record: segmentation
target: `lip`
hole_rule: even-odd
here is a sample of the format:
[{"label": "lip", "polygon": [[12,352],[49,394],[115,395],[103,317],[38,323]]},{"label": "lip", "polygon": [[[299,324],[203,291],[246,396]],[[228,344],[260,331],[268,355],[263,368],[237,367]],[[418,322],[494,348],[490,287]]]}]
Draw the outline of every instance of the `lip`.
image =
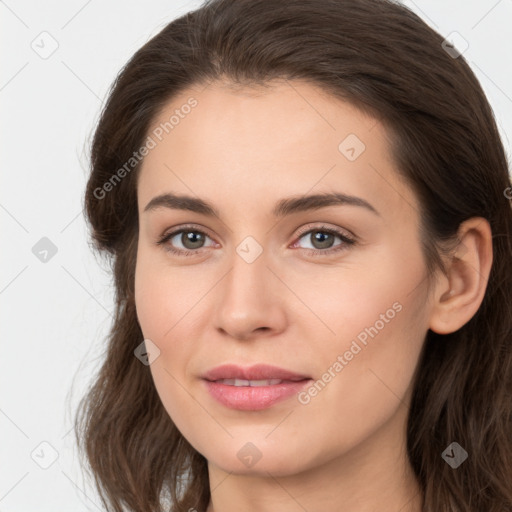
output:
[{"label": "lip", "polygon": [[[273,366],[260,364],[246,368],[235,365],[225,365],[217,367],[205,373],[203,379],[207,390],[213,398],[226,407],[243,411],[256,411],[265,409],[298,393],[312,381],[311,377]],[[283,381],[277,384],[260,386],[233,386],[218,381],[225,379],[256,380],[265,380],[278,379]]]},{"label": "lip", "polygon": [[232,364],[226,364],[214,368],[208,371],[202,376],[205,380],[214,381],[224,379],[262,380],[278,379],[288,381],[298,381],[311,378],[310,376],[293,372],[285,369],[270,365],[263,364],[259,364],[248,367],[243,367]]}]

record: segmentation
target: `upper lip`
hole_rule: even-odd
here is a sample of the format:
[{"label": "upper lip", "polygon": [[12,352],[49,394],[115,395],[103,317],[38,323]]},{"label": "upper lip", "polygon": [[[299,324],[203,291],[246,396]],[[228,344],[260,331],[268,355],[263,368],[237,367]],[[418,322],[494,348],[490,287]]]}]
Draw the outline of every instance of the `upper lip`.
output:
[{"label": "upper lip", "polygon": [[226,364],[214,368],[204,373],[202,377],[209,381],[214,381],[224,379],[260,380],[279,379],[279,380],[298,381],[311,378],[309,376],[274,366],[263,364],[258,364],[248,367],[243,367],[232,364]]}]

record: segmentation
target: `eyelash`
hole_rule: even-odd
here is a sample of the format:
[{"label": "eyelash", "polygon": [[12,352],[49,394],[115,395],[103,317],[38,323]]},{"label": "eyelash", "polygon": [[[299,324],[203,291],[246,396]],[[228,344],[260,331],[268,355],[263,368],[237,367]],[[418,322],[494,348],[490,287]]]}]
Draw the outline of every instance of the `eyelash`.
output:
[{"label": "eyelash", "polygon": [[[316,256],[328,255],[346,250],[351,246],[356,244],[356,239],[349,236],[345,233],[325,226],[321,226],[311,227],[309,226],[299,231],[297,241],[306,235],[315,232],[327,233],[339,237],[342,243],[333,247],[326,249],[304,249],[310,254]],[[200,248],[195,250],[187,250],[177,249],[166,243],[177,235],[186,232],[198,233],[207,237],[212,238],[205,232],[192,226],[184,226],[179,229],[163,235],[157,240],[156,244],[163,247],[166,251],[179,256],[194,256],[200,254],[204,248]]]}]

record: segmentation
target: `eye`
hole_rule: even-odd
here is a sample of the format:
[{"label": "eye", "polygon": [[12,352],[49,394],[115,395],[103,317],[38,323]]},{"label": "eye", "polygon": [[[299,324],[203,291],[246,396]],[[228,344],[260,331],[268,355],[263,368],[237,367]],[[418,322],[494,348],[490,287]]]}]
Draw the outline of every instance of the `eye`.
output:
[{"label": "eye", "polygon": [[[348,249],[352,245],[356,243],[355,239],[346,233],[336,229],[323,226],[318,226],[312,229],[307,229],[309,226],[299,234],[299,241],[303,239],[309,244],[309,247],[301,246],[312,254],[317,255],[323,255]],[[295,242],[293,247],[297,247],[299,242]],[[336,239],[338,239],[339,243],[336,243]]]},{"label": "eye", "polygon": [[[313,255],[325,255],[345,250],[356,243],[355,238],[347,233],[337,229],[324,226],[318,226],[312,229],[309,225],[300,231],[298,241],[293,244],[293,248],[297,247],[304,249]],[[191,256],[203,253],[202,249],[215,246],[216,243],[203,230],[186,226],[176,230],[172,231],[163,235],[157,240],[156,244],[164,247],[165,250],[179,256]],[[303,239],[309,244],[309,247],[300,246],[299,241]],[[210,243],[206,244],[209,239]]]},{"label": "eye", "polygon": [[189,255],[198,254],[201,249],[215,245],[216,244],[205,245],[206,240],[208,239],[213,242],[213,241],[204,231],[193,228],[182,227],[182,228],[163,235],[156,243],[164,247],[168,251],[175,254],[188,256]]}]

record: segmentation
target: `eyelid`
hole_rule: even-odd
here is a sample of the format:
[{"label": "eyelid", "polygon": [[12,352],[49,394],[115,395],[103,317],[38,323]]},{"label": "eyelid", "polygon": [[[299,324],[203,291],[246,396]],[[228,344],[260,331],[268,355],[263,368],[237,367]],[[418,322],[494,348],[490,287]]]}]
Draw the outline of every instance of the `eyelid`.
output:
[{"label": "eyelid", "polygon": [[198,232],[206,235],[213,240],[214,238],[210,233],[208,229],[198,225],[194,224],[182,224],[184,225],[179,225],[168,229],[159,237],[160,239],[169,237],[170,236],[174,236],[179,233],[185,231],[189,231]]},{"label": "eyelid", "polygon": [[318,223],[310,223],[301,227],[298,231],[296,236],[299,238],[308,233],[312,231],[323,231],[332,232],[340,236],[356,241],[357,237],[350,231],[346,229],[335,226],[329,226],[321,222],[319,226]]}]

